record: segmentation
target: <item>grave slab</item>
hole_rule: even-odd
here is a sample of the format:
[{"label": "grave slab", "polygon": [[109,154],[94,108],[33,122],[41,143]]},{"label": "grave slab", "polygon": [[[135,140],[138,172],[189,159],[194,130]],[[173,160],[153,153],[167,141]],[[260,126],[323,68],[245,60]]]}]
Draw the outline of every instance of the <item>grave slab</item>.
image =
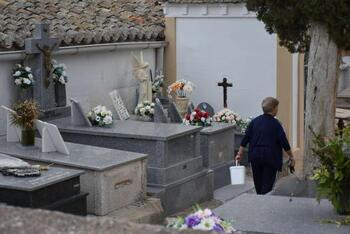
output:
[{"label": "grave slab", "polygon": [[[26,148],[20,147],[18,143],[12,143],[6,142],[6,137],[0,138],[0,152],[32,162],[43,164],[50,164],[54,163],[57,166],[76,169],[81,169],[86,172],[81,178],[81,190],[88,193],[88,213],[99,215],[105,215],[110,212],[139,200],[144,197],[146,189],[146,156],[148,155],[98,147],[68,143],[66,145],[70,152],[70,155],[61,154],[57,152],[45,153],[41,152],[39,147]],[[37,144],[40,145],[40,139],[36,139]]]},{"label": "grave slab", "polygon": [[86,215],[86,199],[87,193],[80,193],[80,176],[85,172],[80,170],[65,169],[52,167],[47,171],[42,171],[40,177],[26,177],[22,178],[11,176],[4,176],[0,173],[0,202],[8,205],[32,208],[36,208],[63,211],[78,215]]},{"label": "grave slab", "polygon": [[239,230],[250,232],[271,233],[275,233],[286,234],[290,233],[297,234],[314,233],[323,234],[341,234],[350,233],[350,226],[339,226],[332,224],[324,224],[320,221],[327,220],[337,220],[345,217],[336,214],[332,206],[328,200],[321,200],[320,205],[314,198],[295,198],[290,202],[289,197],[246,194],[244,194],[236,198],[215,209],[214,212],[225,219],[234,220],[234,227]]},{"label": "grave slab", "polygon": [[204,202],[213,199],[213,171],[204,169],[200,172],[192,175],[183,179],[164,186],[148,186],[148,194],[161,199],[164,210],[165,215],[170,215],[190,207],[197,203]]},{"label": "grave slab", "polygon": [[200,133],[201,127],[187,126],[176,124],[169,124],[148,122],[134,121],[129,120],[121,121],[115,120],[113,126],[106,128],[73,126],[68,118],[64,118],[50,121],[58,127],[64,140],[70,142],[116,149],[148,154],[148,166],[154,168],[166,168],[196,157],[200,157]]},{"label": "grave slab", "polygon": [[232,139],[234,139],[234,126],[231,124],[222,124],[216,123],[212,125],[214,126],[207,127],[201,130],[200,134],[201,140],[201,154],[203,158],[203,166],[212,169],[214,172],[214,188],[216,189],[226,185],[230,183],[230,178],[229,167],[233,165],[234,155],[234,145]]},{"label": "grave slab", "polygon": [[127,120],[123,121],[114,121],[113,126],[109,128],[87,127],[76,127],[71,125],[70,120],[66,118],[52,121],[59,129],[65,141],[116,149],[148,154],[148,168],[147,172],[148,192],[157,197],[161,198],[165,213],[170,212],[176,209],[182,209],[187,208],[189,202],[184,199],[176,204],[172,201],[161,194],[167,194],[172,188],[176,187],[177,191],[184,193],[184,197],[192,195],[195,199],[200,200],[211,199],[213,192],[212,186],[206,193],[191,189],[188,184],[194,184],[200,181],[204,184],[210,183],[211,179],[207,169],[202,167],[202,160],[200,154],[200,133],[201,127],[188,126],[177,124],[170,124]]}]

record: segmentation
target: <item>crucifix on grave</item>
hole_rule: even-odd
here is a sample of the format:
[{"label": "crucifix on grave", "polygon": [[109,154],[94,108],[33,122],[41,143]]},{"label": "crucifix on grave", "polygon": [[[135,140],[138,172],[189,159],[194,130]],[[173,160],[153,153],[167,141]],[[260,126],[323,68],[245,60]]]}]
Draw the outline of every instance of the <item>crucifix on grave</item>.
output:
[{"label": "crucifix on grave", "polygon": [[25,40],[25,50],[26,54],[33,55],[33,58],[30,62],[33,72],[35,81],[34,86],[34,98],[38,103],[42,111],[50,110],[56,107],[55,100],[54,84],[51,79],[52,73],[52,51],[57,50],[59,42],[57,38],[49,38],[49,26],[46,24],[39,23],[41,24],[35,24],[34,37]]},{"label": "crucifix on grave", "polygon": [[227,80],[227,78],[223,78],[223,81],[218,83],[218,86],[223,87],[223,98],[224,108],[227,108],[228,104],[227,106],[227,87],[232,87],[233,85],[232,83],[228,83]]}]

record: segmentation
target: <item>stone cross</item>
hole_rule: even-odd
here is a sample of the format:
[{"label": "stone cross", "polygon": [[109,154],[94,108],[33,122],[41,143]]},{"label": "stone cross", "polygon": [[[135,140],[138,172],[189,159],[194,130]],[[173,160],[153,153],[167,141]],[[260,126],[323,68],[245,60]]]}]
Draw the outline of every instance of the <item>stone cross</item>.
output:
[{"label": "stone cross", "polygon": [[45,111],[53,108],[56,106],[55,102],[55,98],[54,87],[53,82],[50,82],[50,79],[52,71],[51,56],[53,51],[57,49],[59,43],[57,38],[49,38],[49,25],[40,23],[42,24],[35,24],[34,38],[29,38],[25,40],[25,53],[33,55],[33,58],[30,62],[32,68],[35,81],[34,86],[34,98],[38,103],[40,105],[40,109]]},{"label": "stone cross", "polygon": [[227,80],[227,78],[223,78],[223,81],[218,83],[218,86],[222,86],[223,88],[223,98],[224,108],[227,108],[227,87],[232,87],[233,85],[232,83],[228,83]]}]

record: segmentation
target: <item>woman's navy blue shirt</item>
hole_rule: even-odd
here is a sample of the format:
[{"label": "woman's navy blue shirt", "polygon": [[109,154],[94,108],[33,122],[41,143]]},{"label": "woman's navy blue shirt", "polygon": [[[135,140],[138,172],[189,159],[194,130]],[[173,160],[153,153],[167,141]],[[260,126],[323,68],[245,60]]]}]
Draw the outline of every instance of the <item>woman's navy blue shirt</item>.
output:
[{"label": "woman's navy blue shirt", "polygon": [[279,121],[272,116],[268,114],[264,114],[259,116],[252,120],[247,129],[246,134],[242,140],[241,146],[246,147],[249,143],[249,162],[250,162],[259,157],[263,159],[265,163],[269,165],[275,169],[281,171],[282,167],[283,155],[282,149],[287,151],[291,149],[285,133]]}]

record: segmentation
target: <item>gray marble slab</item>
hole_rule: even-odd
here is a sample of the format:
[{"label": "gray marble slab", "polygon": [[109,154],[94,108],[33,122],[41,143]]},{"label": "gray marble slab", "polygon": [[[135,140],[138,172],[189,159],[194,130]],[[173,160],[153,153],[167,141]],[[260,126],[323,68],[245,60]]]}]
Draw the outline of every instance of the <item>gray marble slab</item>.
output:
[{"label": "gray marble slab", "polygon": [[124,138],[144,139],[151,140],[168,140],[192,133],[198,132],[202,127],[187,126],[180,124],[170,124],[162,123],[146,122],[127,120],[122,121],[116,119],[111,127],[87,127],[73,126],[70,118],[63,118],[50,121],[50,123],[55,124],[59,128],[61,132],[86,134],[104,136],[110,136]]},{"label": "gray marble slab", "polygon": [[212,126],[206,127],[201,130],[201,134],[207,135],[214,134],[224,131],[228,130],[229,129],[235,129],[235,126],[231,124],[221,123],[213,123]]},{"label": "gray marble slab", "polygon": [[325,234],[346,234],[350,233],[350,226],[338,226],[334,224],[325,224],[320,222],[328,219],[336,220],[344,218],[344,216],[340,216],[335,213],[334,209],[328,200],[323,200],[319,203],[313,198],[294,198],[291,202],[289,197],[247,194],[244,194],[236,198],[215,209],[214,212],[223,218],[234,221],[234,227],[239,230],[250,232],[272,233],[291,234],[306,234],[310,233]]},{"label": "gray marble slab", "polygon": [[[39,147],[33,147],[29,148],[21,147],[20,143],[7,142],[5,137],[0,137],[0,153],[6,154],[23,159],[28,160],[50,163],[54,163],[81,169],[86,169],[96,171],[102,171],[127,164],[134,161],[138,161],[147,158],[146,154],[135,153],[131,152],[84,145],[70,143],[66,143],[71,155],[64,155],[57,152],[43,153]],[[37,144],[40,144],[40,139],[36,139]]]},{"label": "gray marble slab", "polygon": [[42,171],[41,177],[25,177],[23,178],[11,176],[4,176],[0,173],[0,188],[12,189],[22,191],[34,191],[66,180],[82,175],[85,171],[78,170],[58,168],[54,167],[50,167],[48,171]]}]

